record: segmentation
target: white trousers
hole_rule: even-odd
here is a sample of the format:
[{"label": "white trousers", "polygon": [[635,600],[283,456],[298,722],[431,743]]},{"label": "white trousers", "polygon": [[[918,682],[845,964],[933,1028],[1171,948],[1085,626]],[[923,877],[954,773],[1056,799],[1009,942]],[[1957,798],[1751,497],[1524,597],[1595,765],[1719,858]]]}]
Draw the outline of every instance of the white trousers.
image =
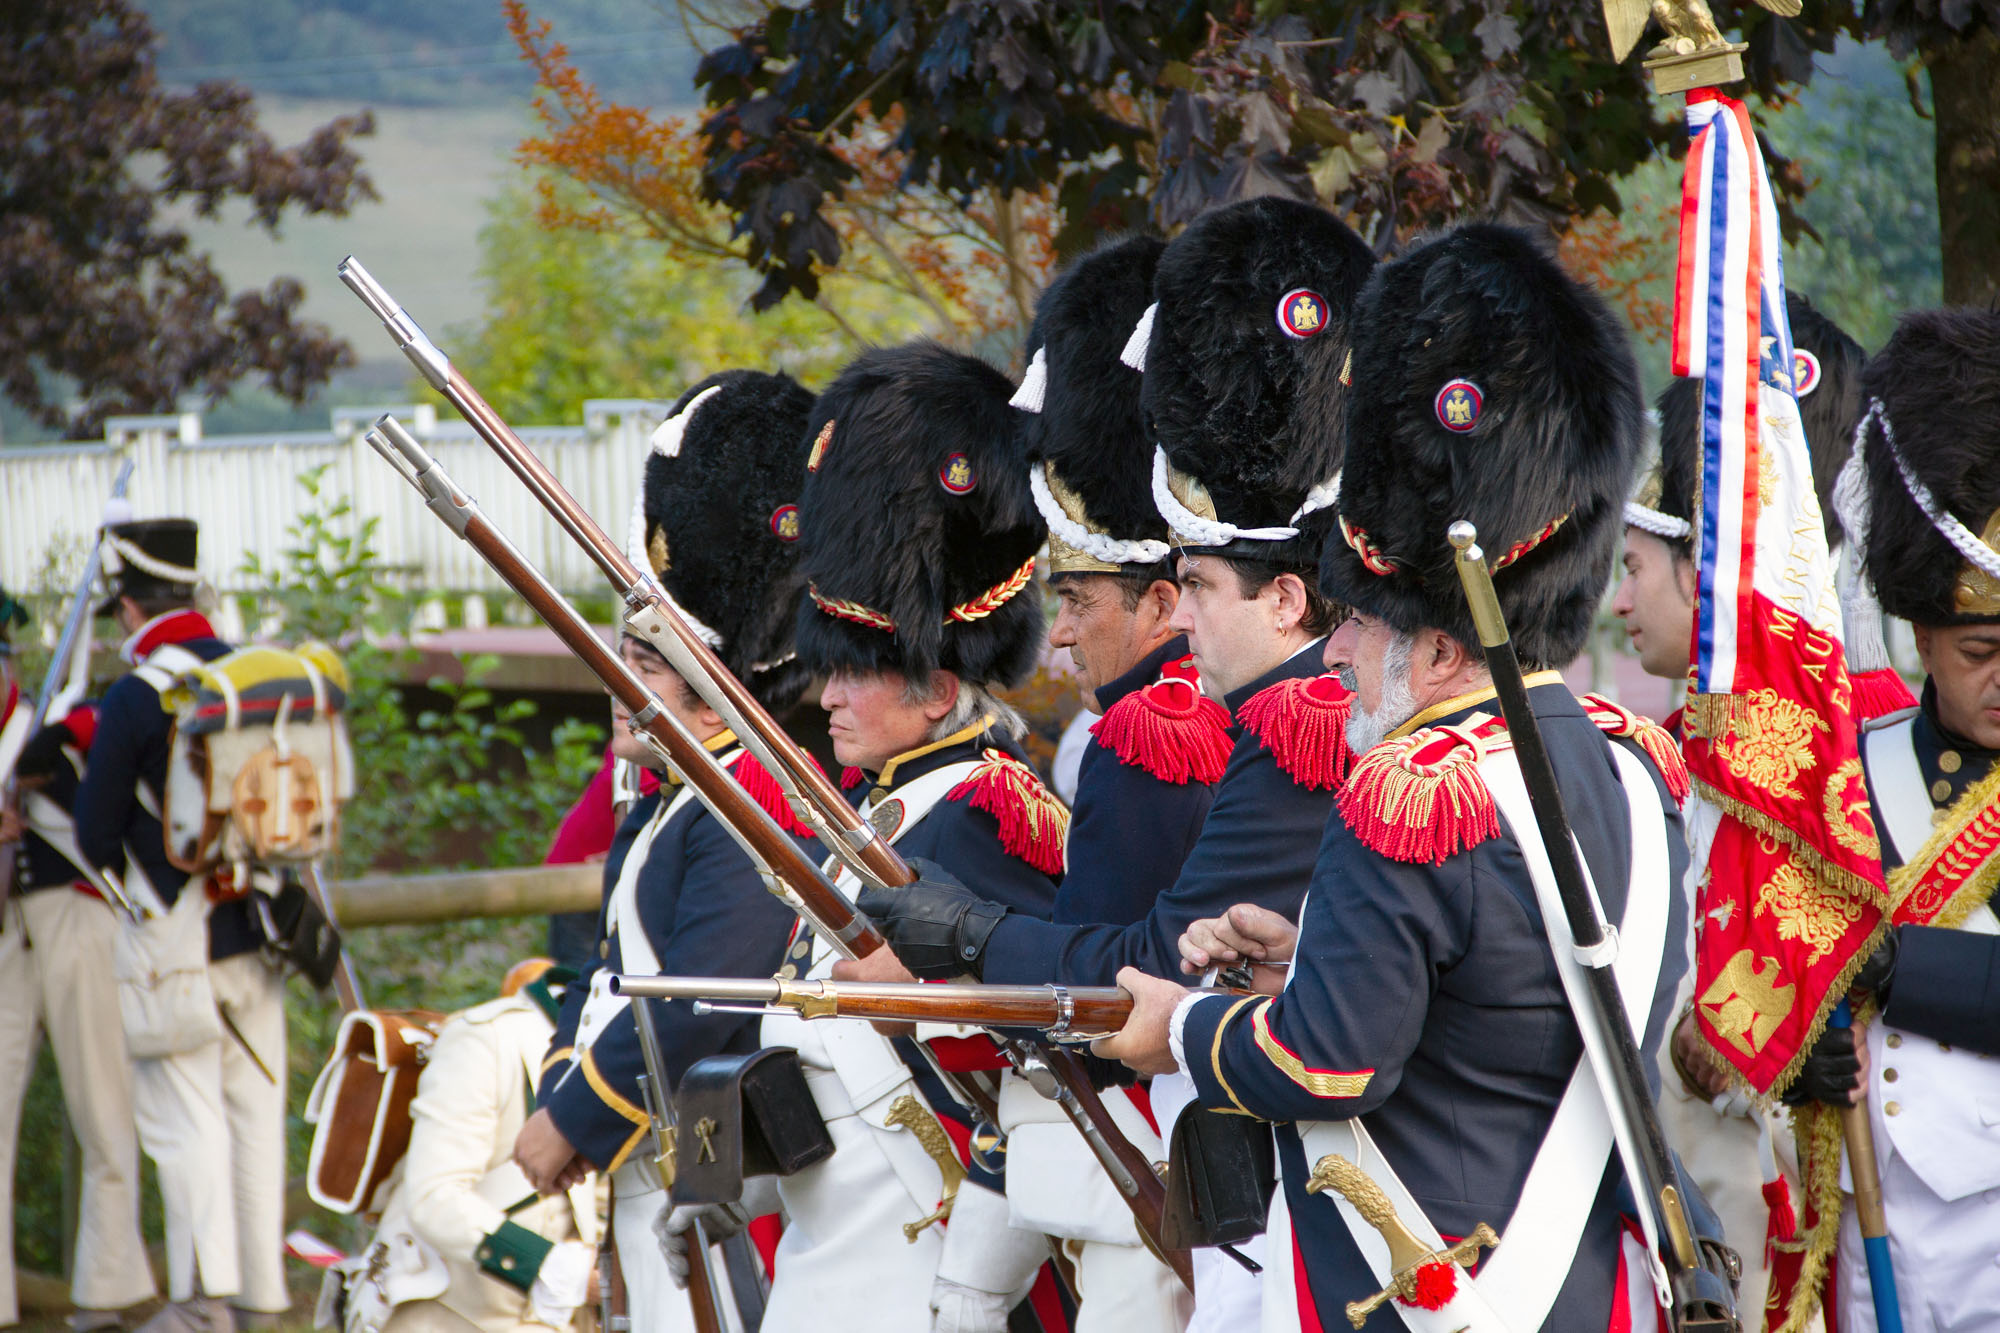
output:
[{"label": "white trousers", "polygon": [[[23,895],[7,906],[0,942],[0,1035],[0,1251],[8,1259],[0,1268],[0,1326],[19,1320],[12,1255],[15,1166],[23,1098],[45,1032],[52,1046],[68,1117],[81,1151],[82,1173],[71,1295],[78,1307],[116,1310],[152,1298],[156,1293],[139,1228],[137,1139],[132,1124],[132,1082],[112,975],[112,945],[119,927],[116,913],[99,899],[68,889],[50,888]],[[37,1162],[33,1173],[53,1186],[60,1167]]]},{"label": "white trousers", "polygon": [[225,1298],[246,1311],[277,1313],[289,1308],[282,1264],[285,1175],[286,1038],[282,978],[254,952],[211,963],[210,974],[217,1002],[239,1034],[172,1057],[134,1061],[134,1108],[141,1146],[156,1165],[165,1217],[170,1298],[180,1302],[200,1293]]},{"label": "white trousers", "polygon": [[[1941,1199],[1920,1179],[1901,1156],[1890,1153],[1881,1167],[1881,1181],[1904,1333],[1992,1333],[2000,1328],[2000,1188],[1947,1202]],[[1867,1268],[1851,1196],[1844,1201],[1838,1248],[1838,1314],[1841,1333],[1875,1333],[1876,1323]]]},{"label": "white trousers", "polygon": [[[694,1315],[688,1293],[674,1284],[653,1225],[661,1210],[670,1206],[668,1193],[659,1188],[651,1161],[637,1161],[638,1152],[650,1155],[649,1145],[644,1145],[613,1176],[612,1237],[624,1286],[631,1333],[695,1333]],[[711,1247],[708,1259],[721,1293],[722,1319],[727,1333],[742,1333],[720,1254]]]},{"label": "white trousers", "polygon": [[1078,1304],[1074,1333],[1180,1333],[1188,1327],[1194,1308],[1194,1298],[1171,1270],[1142,1246],[1125,1246],[1093,1241],[1064,1240],[1064,1250],[1075,1266]]}]

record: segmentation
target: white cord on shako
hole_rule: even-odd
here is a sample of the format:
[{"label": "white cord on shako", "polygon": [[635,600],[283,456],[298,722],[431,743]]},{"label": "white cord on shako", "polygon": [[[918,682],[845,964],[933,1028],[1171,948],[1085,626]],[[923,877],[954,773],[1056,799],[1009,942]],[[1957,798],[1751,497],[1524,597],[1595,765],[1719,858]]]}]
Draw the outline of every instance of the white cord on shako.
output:
[{"label": "white cord on shako", "polygon": [[1170,465],[1163,448],[1156,445],[1152,473],[1152,491],[1157,509],[1173,531],[1190,539],[1190,545],[1223,546],[1237,540],[1282,541],[1297,537],[1300,531],[1296,524],[1304,516],[1338,502],[1340,472],[1310,488],[1304,500],[1291,517],[1291,525],[1280,527],[1242,528],[1228,522],[1203,518],[1189,510],[1173,495],[1169,483]]},{"label": "white cord on shako", "polygon": [[1624,520],[1626,524],[1667,540],[1681,540],[1692,536],[1692,527],[1688,520],[1675,517],[1628,499],[1624,507]]}]

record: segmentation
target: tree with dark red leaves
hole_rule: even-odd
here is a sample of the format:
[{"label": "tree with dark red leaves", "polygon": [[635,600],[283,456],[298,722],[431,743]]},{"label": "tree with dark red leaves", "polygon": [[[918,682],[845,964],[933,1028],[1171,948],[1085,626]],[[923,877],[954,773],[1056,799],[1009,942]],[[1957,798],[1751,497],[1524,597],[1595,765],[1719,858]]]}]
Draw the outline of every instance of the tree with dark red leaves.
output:
[{"label": "tree with dark red leaves", "polygon": [[239,381],[258,374],[273,391],[298,404],[354,357],[323,325],[300,318],[301,284],[281,277],[261,291],[229,292],[209,261],[160,213],[178,202],[206,219],[232,200],[247,202],[255,225],[275,233],[287,212],[341,214],[375,194],[348,141],[373,129],[367,113],[337,118],[296,147],[281,149],[258,129],[249,92],[227,83],[205,83],[186,93],[161,87],[153,69],[154,31],[126,0],[10,0],[0,7],[0,391],[49,427],[87,434],[111,414],[169,411],[188,393],[215,401]]},{"label": "tree with dark red leaves", "polygon": [[[907,179],[961,194],[1053,196],[1062,214],[1056,249],[1071,254],[1102,232],[1148,223],[1170,231],[1212,204],[1268,192],[1318,200],[1350,219],[1379,250],[1453,218],[1476,215],[1557,228],[1598,208],[1618,210],[1617,180],[1653,153],[1685,151],[1679,100],[1653,97],[1637,59],[1614,65],[1598,5],[1545,0],[1454,0],[1419,6],[1393,0],[1150,3],[1146,0],[790,0],[756,7],[751,20],[703,58],[696,77],[707,101],[705,191],[733,214],[764,280],[759,305],[815,289],[816,276],[840,262],[840,244],[825,215],[854,172],[828,140],[855,119],[895,111]],[[1800,17],[1780,20],[1754,4],[1715,0],[1718,21],[1750,46],[1745,61],[1750,92],[1770,103],[1811,78],[1813,53],[1830,51],[1838,36],[1888,37],[1900,55],[1923,54],[1936,80],[1948,298],[1972,299],[2000,273],[1999,192],[2000,72],[1994,69],[1993,0],[1807,0]],[[1791,209],[1810,173],[1772,160],[1788,231],[1800,226]],[[1952,238],[1962,233],[1966,276],[1953,279]]]}]

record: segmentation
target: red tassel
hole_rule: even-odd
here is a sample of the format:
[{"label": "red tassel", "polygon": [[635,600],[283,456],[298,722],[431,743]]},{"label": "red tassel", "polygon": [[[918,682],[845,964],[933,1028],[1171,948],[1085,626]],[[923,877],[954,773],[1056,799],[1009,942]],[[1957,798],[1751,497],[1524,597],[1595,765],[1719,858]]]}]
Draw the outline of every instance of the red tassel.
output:
[{"label": "red tassel", "polygon": [[749,751],[745,749],[732,766],[732,775],[748,796],[760,806],[784,831],[800,835],[809,834],[813,830],[796,816],[778,783]]},{"label": "red tassel", "polygon": [[1457,1281],[1454,1264],[1447,1261],[1432,1261],[1420,1265],[1414,1274],[1413,1291],[1408,1298],[1398,1297],[1401,1302],[1412,1307],[1433,1311],[1443,1309],[1455,1295]]},{"label": "red tassel", "polygon": [[1580,697],[1587,715],[1607,736],[1634,739],[1655,764],[1677,804],[1684,803],[1691,789],[1691,781],[1677,737],[1673,732],[1649,719],[1600,696],[1588,694]]},{"label": "red tassel", "polygon": [[1875,671],[1856,674],[1851,677],[1853,710],[1856,717],[1864,722],[1917,707],[1918,703],[1900,674],[1890,667]]},{"label": "red tassel", "polygon": [[990,813],[999,822],[999,836],[1005,851],[1048,875],[1062,874],[1069,812],[1027,765],[1000,750],[985,749],[986,762],[946,794],[949,801],[965,800],[970,807]]},{"label": "red tassel", "polygon": [[1343,782],[1354,759],[1346,738],[1346,728],[1353,696],[1332,672],[1315,677],[1289,679],[1267,688],[1243,703],[1237,712],[1238,721],[1271,752],[1279,768],[1307,790],[1337,790]]},{"label": "red tassel", "polygon": [[1137,766],[1165,782],[1181,785],[1191,782],[1213,784],[1222,778],[1232,747],[1227,708],[1201,694],[1191,674],[1177,674],[1172,663],[1160,680],[1117,701],[1089,730],[1097,742],[1127,764]]},{"label": "red tassel", "polygon": [[1395,861],[1434,864],[1500,835],[1497,807],[1476,766],[1481,753],[1477,740],[1455,728],[1434,728],[1377,745],[1355,763],[1338,798],[1342,820],[1368,848]]},{"label": "red tassel", "polygon": [[864,784],[868,779],[866,772],[856,766],[847,766],[843,768],[839,786],[844,790],[852,790]]},{"label": "red tassel", "polygon": [[1763,1183],[1761,1188],[1768,1212],[1766,1243],[1791,1241],[1796,1238],[1797,1220],[1786,1179],[1781,1175]]}]

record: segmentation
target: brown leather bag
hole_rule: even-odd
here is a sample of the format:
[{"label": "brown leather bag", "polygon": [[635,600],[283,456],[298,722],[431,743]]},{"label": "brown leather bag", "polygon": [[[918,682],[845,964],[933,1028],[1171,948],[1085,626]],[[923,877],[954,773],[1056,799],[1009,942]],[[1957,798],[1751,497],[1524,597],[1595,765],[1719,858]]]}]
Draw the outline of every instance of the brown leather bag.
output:
[{"label": "brown leather bag", "polygon": [[316,1125],[307,1170],[308,1193],[315,1203],[336,1213],[377,1213],[382,1202],[374,1197],[407,1152],[411,1133],[411,1107],[423,1063],[445,1016],[430,1010],[360,1010],[344,1014],[329,1059],[314,1085],[305,1112],[306,1122]]}]

